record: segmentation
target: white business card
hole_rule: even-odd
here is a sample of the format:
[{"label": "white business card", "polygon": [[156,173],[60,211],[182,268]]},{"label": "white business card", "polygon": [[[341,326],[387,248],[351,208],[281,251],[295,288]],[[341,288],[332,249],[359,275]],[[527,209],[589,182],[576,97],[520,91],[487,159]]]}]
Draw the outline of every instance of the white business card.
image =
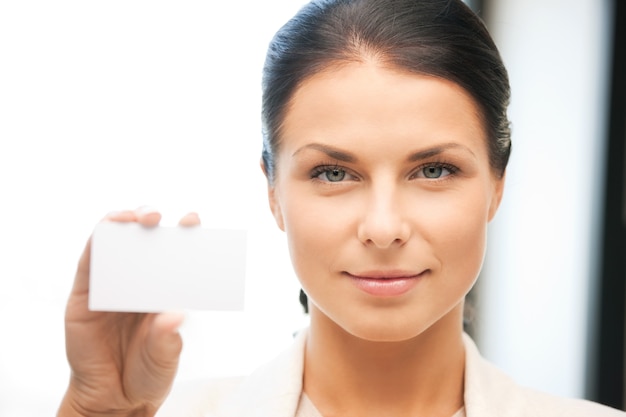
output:
[{"label": "white business card", "polygon": [[93,231],[91,254],[89,308],[96,311],[141,312],[156,312],[185,309],[214,310],[242,310],[244,303],[245,269],[246,265],[246,232],[242,230],[225,230],[196,227],[161,227],[147,228],[134,223],[101,222]]}]

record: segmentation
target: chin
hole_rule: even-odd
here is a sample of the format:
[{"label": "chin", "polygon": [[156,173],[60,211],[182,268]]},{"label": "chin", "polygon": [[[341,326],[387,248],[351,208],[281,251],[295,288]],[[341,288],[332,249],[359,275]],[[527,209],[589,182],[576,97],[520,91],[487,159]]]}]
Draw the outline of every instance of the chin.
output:
[{"label": "chin", "polygon": [[377,325],[370,323],[359,326],[352,326],[349,328],[344,328],[345,331],[360,339],[372,342],[385,342],[389,343],[396,342],[402,342],[417,338],[426,331],[428,330],[429,326],[416,324],[399,324],[381,323]]},{"label": "chin", "polygon": [[392,318],[381,315],[377,317],[373,317],[366,315],[361,315],[360,317],[350,320],[332,320],[337,328],[341,331],[353,337],[363,340],[373,342],[401,342],[410,340],[418,337],[429,329],[433,325],[433,321],[405,320],[399,317]]},{"label": "chin", "polygon": [[378,311],[374,314],[366,314],[354,312],[335,316],[326,314],[322,311],[315,308],[311,311],[311,320],[333,332],[338,332],[358,339],[373,342],[384,342],[388,343],[409,341],[434,332],[440,335],[462,332],[462,318],[463,304],[460,303],[450,309],[443,309],[438,313],[432,310],[420,311]]}]

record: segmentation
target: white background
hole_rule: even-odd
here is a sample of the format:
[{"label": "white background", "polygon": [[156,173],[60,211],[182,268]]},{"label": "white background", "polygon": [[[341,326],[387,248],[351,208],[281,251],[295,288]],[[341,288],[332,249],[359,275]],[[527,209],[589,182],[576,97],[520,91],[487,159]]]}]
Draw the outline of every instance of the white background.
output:
[{"label": "white background", "polygon": [[[183,329],[185,344],[179,378],[246,373],[290,343],[291,333],[306,323],[297,300],[298,286],[289,262],[283,236],[274,225],[266,203],[264,179],[258,165],[260,150],[260,74],[266,46],[275,30],[300,7],[302,1],[176,2],[154,1],[24,1],[0,2],[0,417],[53,415],[65,389],[69,373],[64,357],[63,312],[78,256],[95,223],[109,211],[147,204],[163,210],[167,225],[189,210],[198,211],[208,226],[248,228],[250,239],[245,313],[191,313]],[[521,381],[562,395],[583,395],[587,305],[594,265],[593,253],[599,184],[603,112],[605,3],[593,0],[507,1],[500,1],[491,24],[511,74],[513,88],[514,152],[503,208],[494,224],[479,319],[485,353]]]},{"label": "white background", "polygon": [[71,286],[78,256],[95,223],[107,212],[147,204],[164,211],[165,223],[173,224],[188,210],[198,211],[207,226],[250,229],[246,313],[193,313],[184,327],[185,348],[179,375],[184,379],[210,374],[242,374],[273,356],[291,341],[291,333],[303,325],[296,280],[292,271],[282,233],[275,227],[266,202],[264,178],[259,167],[261,146],[260,123],[261,70],[266,47],[275,30],[299,8],[300,2],[99,1],[51,1],[0,2],[0,297],[0,416],[52,416],[64,391],[69,375],[64,353],[63,322],[64,305]]},{"label": "white background", "polygon": [[489,17],[490,27],[509,70],[513,92],[510,115],[513,125],[513,155],[507,176],[507,186],[502,206],[493,224],[482,289],[479,324],[482,353],[522,383],[561,395],[583,396],[587,381],[585,375],[590,344],[594,342],[594,309],[598,280],[598,258],[604,178],[605,124],[608,120],[606,100],[608,70],[607,59],[611,46],[607,40],[612,32],[610,0],[496,0]]}]

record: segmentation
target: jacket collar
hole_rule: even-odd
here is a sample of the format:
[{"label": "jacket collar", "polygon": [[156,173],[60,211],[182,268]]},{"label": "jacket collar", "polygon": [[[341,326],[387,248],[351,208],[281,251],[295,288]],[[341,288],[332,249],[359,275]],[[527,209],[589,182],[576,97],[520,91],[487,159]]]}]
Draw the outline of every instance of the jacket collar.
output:
[{"label": "jacket collar", "polygon": [[302,380],[304,365],[304,359],[307,331],[303,330],[297,334],[293,344],[285,351],[272,361],[253,372],[224,404],[217,416],[224,417],[294,417],[302,390]]},{"label": "jacket collar", "polygon": [[[248,377],[221,409],[217,415],[227,417],[294,417],[302,390],[302,380],[306,339],[308,331],[304,330],[297,335],[292,346],[271,362],[260,368]],[[521,400],[515,384],[507,377],[481,357],[476,346],[469,336],[464,333],[463,338],[466,353],[465,370],[465,390],[464,397],[466,417],[512,417],[512,410],[521,410],[516,402]]]},{"label": "jacket collar", "polygon": [[519,387],[511,379],[481,356],[474,342],[468,335],[464,333],[463,338],[466,352],[464,394],[466,417],[488,417],[492,416],[503,417],[512,417],[524,409]]}]

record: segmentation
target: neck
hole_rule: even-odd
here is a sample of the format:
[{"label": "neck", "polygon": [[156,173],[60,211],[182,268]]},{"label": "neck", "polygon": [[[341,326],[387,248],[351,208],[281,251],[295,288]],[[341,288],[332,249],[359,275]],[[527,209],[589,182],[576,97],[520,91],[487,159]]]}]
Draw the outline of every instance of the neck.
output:
[{"label": "neck", "polygon": [[378,342],[361,339],[350,334],[341,328],[313,306],[311,310],[311,326],[305,357],[304,390],[325,417],[338,416],[424,416],[451,417],[463,404],[463,386],[465,355],[462,339],[462,304],[420,335],[410,339],[396,342]]}]

